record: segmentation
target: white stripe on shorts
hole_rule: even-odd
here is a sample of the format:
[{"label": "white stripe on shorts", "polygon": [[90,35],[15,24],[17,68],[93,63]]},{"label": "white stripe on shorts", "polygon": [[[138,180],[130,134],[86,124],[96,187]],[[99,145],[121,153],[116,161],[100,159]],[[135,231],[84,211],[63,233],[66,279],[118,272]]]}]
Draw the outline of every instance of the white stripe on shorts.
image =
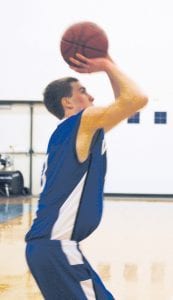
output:
[{"label": "white stripe on shorts", "polygon": [[[77,246],[77,242],[72,240],[60,240],[62,250],[66,256],[68,261],[70,265],[73,265],[84,264],[84,263],[81,252],[78,250]],[[96,300],[95,293],[93,286],[92,280],[90,279],[82,281],[79,282],[79,283],[87,299],[88,300]]]}]

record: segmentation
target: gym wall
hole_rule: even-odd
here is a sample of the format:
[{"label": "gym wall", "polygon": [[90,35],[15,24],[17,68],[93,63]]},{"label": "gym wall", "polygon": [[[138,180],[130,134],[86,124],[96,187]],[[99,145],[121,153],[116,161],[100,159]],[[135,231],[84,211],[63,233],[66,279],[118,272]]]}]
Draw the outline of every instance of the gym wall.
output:
[{"label": "gym wall", "polygon": [[[133,5],[125,0],[116,2],[112,0],[108,1],[103,1],[101,5],[99,0],[88,0],[83,8],[80,0],[68,1],[63,1],[60,5],[58,0],[32,0],[28,1],[18,0],[5,0],[1,8],[0,29],[1,39],[0,74],[1,78],[0,93],[0,100],[28,101],[37,100],[42,101],[42,94],[46,85],[54,79],[66,76],[75,76],[86,86],[88,91],[94,96],[96,105],[105,105],[115,100],[109,82],[105,74],[82,75],[73,72],[63,60],[59,50],[59,42],[62,34],[67,27],[74,22],[89,20],[97,23],[104,28],[107,33],[110,42],[109,53],[122,69],[138,83],[149,96],[150,101],[147,107],[140,113],[140,124],[129,124],[125,120],[107,135],[108,167],[105,188],[105,193],[136,193],[173,194],[172,179],[173,159],[172,161],[173,143],[171,138],[172,134],[173,119],[172,115],[173,107],[173,95],[172,76],[173,62],[172,58],[173,46],[173,36],[170,32],[173,25],[171,1],[161,1],[151,0],[142,1],[133,0]],[[26,186],[29,186],[29,139],[30,109],[28,105],[24,106],[15,105],[10,108],[0,108],[0,153],[13,149],[24,154],[14,156],[15,168],[21,170],[24,176]],[[32,185],[34,194],[38,194],[41,169],[49,137],[52,131],[57,125],[57,120],[46,111],[43,106],[35,105],[33,119],[33,172]],[[154,115],[156,111],[167,112],[167,124],[154,124]]]}]

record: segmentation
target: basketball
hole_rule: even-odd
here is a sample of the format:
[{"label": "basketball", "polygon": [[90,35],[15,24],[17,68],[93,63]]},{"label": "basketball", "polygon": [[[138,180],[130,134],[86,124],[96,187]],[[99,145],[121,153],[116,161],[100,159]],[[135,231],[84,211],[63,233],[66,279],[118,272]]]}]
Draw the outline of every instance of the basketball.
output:
[{"label": "basketball", "polygon": [[68,64],[72,64],[69,59],[71,57],[75,58],[76,53],[79,53],[89,58],[105,57],[107,55],[108,47],[108,39],[106,34],[103,29],[98,26],[97,24],[90,22],[79,22],[81,23],[76,23],[67,28],[67,29],[63,34],[61,40],[60,47],[61,53],[64,59]]}]

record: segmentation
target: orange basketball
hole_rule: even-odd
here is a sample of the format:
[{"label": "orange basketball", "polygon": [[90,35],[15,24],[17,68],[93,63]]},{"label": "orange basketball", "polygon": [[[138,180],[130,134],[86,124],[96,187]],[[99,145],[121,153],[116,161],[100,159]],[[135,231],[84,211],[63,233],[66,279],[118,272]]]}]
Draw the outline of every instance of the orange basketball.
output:
[{"label": "orange basketball", "polygon": [[73,57],[75,58],[76,53],[79,53],[89,58],[105,57],[107,55],[108,49],[108,39],[106,34],[103,29],[98,26],[97,24],[90,22],[79,22],[81,23],[76,23],[70,26],[64,33],[61,39],[60,47],[61,53],[65,61],[69,64],[71,64],[70,60],[69,62],[69,57]]}]

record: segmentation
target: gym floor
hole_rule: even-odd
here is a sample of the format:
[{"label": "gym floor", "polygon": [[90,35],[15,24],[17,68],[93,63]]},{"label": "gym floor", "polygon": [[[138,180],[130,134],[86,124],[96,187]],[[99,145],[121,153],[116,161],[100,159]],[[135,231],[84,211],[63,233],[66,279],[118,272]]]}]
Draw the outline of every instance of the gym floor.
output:
[{"label": "gym floor", "polygon": [[[99,227],[91,236],[81,243],[81,247],[87,258],[103,279],[107,287],[113,294],[117,300],[173,300],[173,286],[172,282],[173,274],[173,199],[123,198],[106,198],[105,201],[103,218]],[[35,211],[37,206],[37,198],[29,198],[19,197],[17,198],[0,198],[0,299],[5,300],[38,300],[43,299],[27,267],[24,253],[25,249],[24,236],[30,226],[35,215]]]}]

